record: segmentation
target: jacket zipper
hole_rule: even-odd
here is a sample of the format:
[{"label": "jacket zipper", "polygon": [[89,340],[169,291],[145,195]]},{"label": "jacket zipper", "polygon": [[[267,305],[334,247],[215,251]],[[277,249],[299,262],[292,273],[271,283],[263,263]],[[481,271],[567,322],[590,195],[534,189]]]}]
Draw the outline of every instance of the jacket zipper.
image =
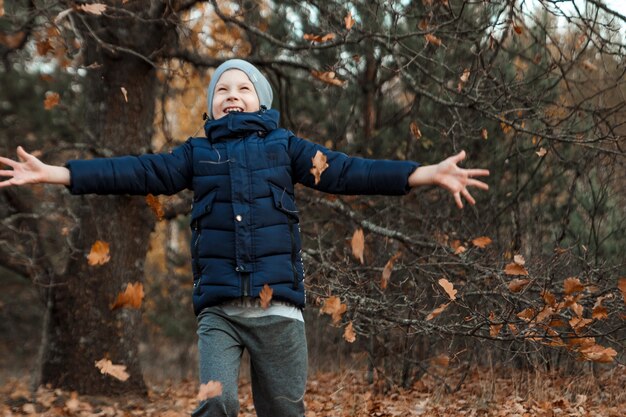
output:
[{"label": "jacket zipper", "polygon": [[295,221],[288,215],[288,220],[290,232],[291,246],[291,262],[293,277],[293,289],[297,291],[299,284],[297,271],[295,263],[296,263],[296,244],[295,240],[294,229]]},{"label": "jacket zipper", "polygon": [[193,254],[195,269],[195,276],[198,276],[198,278],[194,283],[194,289],[199,283],[199,276],[201,275],[199,259],[198,252],[198,246],[200,237],[200,233],[197,219],[194,223],[194,230],[196,233],[196,238],[193,247]]}]

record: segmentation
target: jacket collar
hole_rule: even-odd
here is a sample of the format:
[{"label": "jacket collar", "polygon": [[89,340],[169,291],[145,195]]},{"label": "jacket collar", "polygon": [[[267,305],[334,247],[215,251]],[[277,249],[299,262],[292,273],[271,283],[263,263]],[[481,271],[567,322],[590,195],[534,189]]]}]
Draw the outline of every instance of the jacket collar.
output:
[{"label": "jacket collar", "polygon": [[262,108],[261,110],[254,112],[231,113],[217,120],[207,120],[204,126],[206,137],[212,142],[243,137],[255,132],[262,132],[267,133],[278,128],[279,112],[275,110]]}]

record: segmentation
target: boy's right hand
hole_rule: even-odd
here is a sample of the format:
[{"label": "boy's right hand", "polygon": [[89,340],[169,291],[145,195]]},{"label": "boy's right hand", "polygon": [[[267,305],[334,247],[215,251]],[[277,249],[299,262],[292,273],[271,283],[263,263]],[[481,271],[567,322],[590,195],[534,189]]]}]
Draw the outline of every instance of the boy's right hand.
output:
[{"label": "boy's right hand", "polygon": [[6,169],[0,170],[0,177],[9,177],[9,179],[0,182],[0,188],[27,184],[44,183],[70,185],[70,171],[65,167],[46,165],[33,155],[28,153],[19,145],[16,152],[20,162],[0,156],[0,164],[13,168],[9,170]]}]

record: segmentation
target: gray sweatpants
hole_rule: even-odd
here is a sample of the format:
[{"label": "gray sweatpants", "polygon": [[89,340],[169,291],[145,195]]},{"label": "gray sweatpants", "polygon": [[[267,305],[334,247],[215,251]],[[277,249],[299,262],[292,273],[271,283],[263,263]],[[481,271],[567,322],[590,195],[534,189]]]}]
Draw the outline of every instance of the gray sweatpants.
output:
[{"label": "gray sweatpants", "polygon": [[237,417],[239,412],[238,389],[238,377],[243,348],[247,349],[250,357],[252,391],[257,417],[302,417],[304,413],[304,396],[307,374],[307,350],[304,323],[298,320],[277,316],[271,316],[256,318],[245,318],[225,315],[219,309],[207,308],[198,317],[198,323],[200,380],[202,384],[212,380],[221,382],[223,388],[222,395],[202,402],[191,417]]}]

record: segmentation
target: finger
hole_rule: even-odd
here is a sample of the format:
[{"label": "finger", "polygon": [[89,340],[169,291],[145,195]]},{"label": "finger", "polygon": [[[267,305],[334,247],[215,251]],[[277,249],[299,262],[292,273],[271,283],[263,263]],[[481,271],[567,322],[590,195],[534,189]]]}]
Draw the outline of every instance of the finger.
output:
[{"label": "finger", "polygon": [[463,149],[462,151],[455,155],[451,157],[452,161],[456,164],[465,159],[466,155],[465,151]]},{"label": "finger", "polygon": [[22,146],[18,146],[17,149],[17,155],[19,159],[23,162],[27,162],[26,161],[33,156],[26,152]]},{"label": "finger", "polygon": [[0,157],[0,163],[14,168],[17,164],[17,162],[11,159],[3,157]]},{"label": "finger", "polygon": [[0,188],[8,187],[9,186],[13,185],[12,179],[8,179],[10,180],[7,180],[0,182]]},{"label": "finger", "polygon": [[467,169],[466,171],[468,176],[470,177],[489,176],[490,174],[489,170],[483,169]]},{"label": "finger", "polygon": [[467,189],[463,189],[461,192],[466,200],[472,205],[475,205],[476,201],[475,200],[471,195]]},{"label": "finger", "polygon": [[459,194],[458,192],[454,194],[454,197],[457,207],[461,209],[463,208],[463,204],[460,196],[460,192]]},{"label": "finger", "polygon": [[15,173],[15,171],[11,170],[0,170],[0,177],[13,177]]},{"label": "finger", "polygon": [[488,190],[489,188],[488,184],[485,183],[477,180],[472,179],[468,179],[467,184],[469,186],[471,186],[479,188],[484,190]]}]

